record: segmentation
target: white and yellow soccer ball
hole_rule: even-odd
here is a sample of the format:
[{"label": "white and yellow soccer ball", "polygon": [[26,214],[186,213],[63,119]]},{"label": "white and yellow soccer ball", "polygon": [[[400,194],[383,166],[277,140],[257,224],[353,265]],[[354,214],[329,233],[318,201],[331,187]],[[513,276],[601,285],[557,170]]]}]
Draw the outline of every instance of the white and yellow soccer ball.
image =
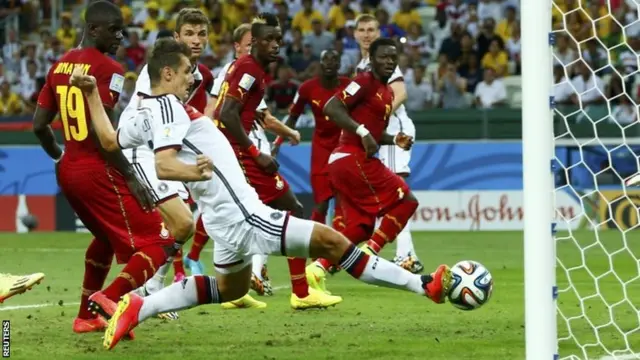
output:
[{"label": "white and yellow soccer ball", "polygon": [[475,261],[466,260],[457,263],[451,268],[453,285],[448,295],[449,302],[454,306],[462,310],[473,310],[478,308],[485,304],[491,297],[493,290],[493,279],[488,269],[481,264]]}]

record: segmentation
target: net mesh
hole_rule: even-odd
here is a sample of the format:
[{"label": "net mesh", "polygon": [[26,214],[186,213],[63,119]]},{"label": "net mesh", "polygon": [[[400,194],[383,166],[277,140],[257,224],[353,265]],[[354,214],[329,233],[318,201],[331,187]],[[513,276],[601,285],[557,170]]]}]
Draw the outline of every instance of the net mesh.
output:
[{"label": "net mesh", "polygon": [[552,0],[555,41],[554,50],[554,97],[556,104],[554,120],[555,156],[555,179],[557,280],[558,340],[560,359],[640,359],[640,240],[639,223],[640,187],[625,186],[624,181],[638,172],[638,155],[640,151],[640,127],[638,123],[638,56],[640,33],[639,9],[633,0],[619,1]]}]

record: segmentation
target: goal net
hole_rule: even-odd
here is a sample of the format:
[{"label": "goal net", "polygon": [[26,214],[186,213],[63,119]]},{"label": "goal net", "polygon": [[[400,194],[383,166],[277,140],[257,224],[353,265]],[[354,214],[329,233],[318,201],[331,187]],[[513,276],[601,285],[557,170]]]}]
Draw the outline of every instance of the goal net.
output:
[{"label": "goal net", "polygon": [[[625,186],[625,181],[639,172],[640,140],[640,126],[638,115],[638,56],[636,50],[640,50],[640,34],[639,7],[634,0],[590,0],[552,0],[552,23],[554,115],[554,198],[556,210],[554,238],[556,255],[557,321],[558,359],[640,359],[640,191],[640,186]],[[578,211],[572,212],[563,207],[564,202],[574,202]]]}]

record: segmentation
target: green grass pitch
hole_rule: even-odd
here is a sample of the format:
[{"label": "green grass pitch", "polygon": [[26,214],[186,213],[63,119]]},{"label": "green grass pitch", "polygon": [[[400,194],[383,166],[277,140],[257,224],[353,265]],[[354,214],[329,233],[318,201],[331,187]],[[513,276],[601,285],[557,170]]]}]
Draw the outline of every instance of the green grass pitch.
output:
[{"label": "green grass pitch", "polygon": [[[481,262],[491,270],[495,282],[493,298],[484,308],[465,313],[447,304],[439,305],[413,294],[361,284],[343,273],[328,278],[328,288],[345,299],[343,303],[332,309],[295,312],[289,308],[288,275],[284,259],[272,256],[268,263],[274,286],[281,287],[273,297],[261,299],[268,303],[268,309],[224,311],[214,304],[182,312],[179,321],[149,320],[137,329],[135,342],[123,342],[112,352],[103,351],[100,333],[77,335],[71,332],[72,321],[76,315],[83,272],[84,250],[90,239],[88,234],[57,233],[16,235],[0,233],[0,272],[21,273],[41,271],[46,274],[45,281],[31,291],[7,300],[0,308],[0,319],[11,320],[11,357],[19,359],[173,359],[401,359],[524,359],[524,260],[521,232],[414,232],[414,240],[417,251],[428,270],[443,262],[451,265],[460,260],[471,259]],[[577,292],[561,292],[558,302],[566,317],[577,317],[570,321],[573,340],[560,342],[560,358],[600,359],[610,351],[627,348],[640,353],[638,311],[640,304],[640,281],[637,260],[640,256],[640,236],[635,233],[601,232],[597,243],[592,232],[584,231],[575,234],[576,241],[559,241],[558,254],[566,266],[575,268],[570,273]],[[211,243],[202,255],[207,271],[211,270]],[[560,337],[569,335],[564,321],[559,317],[558,332]],[[565,274],[559,267],[558,284],[561,289],[568,283]],[[393,257],[394,244],[383,253],[386,258]],[[36,304],[46,305],[41,307],[15,308]],[[113,265],[111,279],[120,267]],[[588,317],[578,317],[584,310]],[[622,248],[627,250],[609,255]]]}]

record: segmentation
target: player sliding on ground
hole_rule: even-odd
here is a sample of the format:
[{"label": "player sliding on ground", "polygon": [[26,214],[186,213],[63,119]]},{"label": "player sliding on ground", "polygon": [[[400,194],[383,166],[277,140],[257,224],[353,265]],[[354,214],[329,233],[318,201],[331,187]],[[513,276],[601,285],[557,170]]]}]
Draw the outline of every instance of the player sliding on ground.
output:
[{"label": "player sliding on ground", "polygon": [[[188,199],[189,193],[182,182],[159,180],[156,173],[154,155],[152,150],[147,145],[122,151],[135,168],[140,178],[144,180],[152,190],[155,202],[163,217],[165,224],[180,243],[185,243],[193,232],[193,214],[184,202]],[[186,103],[192,106],[199,111],[204,111],[207,104],[207,94],[213,88],[213,78],[209,70],[203,65],[197,62],[208,40],[207,29],[209,20],[200,9],[184,8],[178,13],[174,38],[178,41],[186,44],[191,50],[192,73],[194,77],[194,84],[190,87]],[[154,292],[164,287],[164,279],[172,263],[175,271],[174,281],[180,281],[185,277],[180,252],[175,255],[175,261],[171,261],[159,268],[156,274],[141,288],[137,292],[143,296]],[[119,126],[126,126],[127,122],[135,121],[140,96],[133,96],[120,117]],[[248,295],[232,303],[221,304],[224,309],[237,308],[266,308],[266,303],[257,301]],[[148,65],[144,65],[136,82],[135,94],[139,93],[150,94],[151,88],[148,71]],[[201,224],[197,224],[194,243],[203,230]],[[176,319],[178,314],[162,314],[163,318]],[[202,274],[203,269],[191,267],[192,273]]]},{"label": "player sliding on ground", "polygon": [[[158,313],[180,310],[199,305],[233,300],[247,293],[251,275],[251,256],[255,253],[303,257],[323,257],[340,266],[353,277],[367,283],[410,291],[427,297],[437,303],[442,303],[450,286],[450,271],[448,266],[442,264],[433,275],[415,275],[382,258],[365,253],[336,231],[316,222],[300,219],[261,203],[255,190],[247,183],[231,145],[209,119],[182,102],[193,79],[189,69],[189,48],[170,39],[161,39],[156,44],[149,61],[149,69],[153,93],[141,102],[135,125],[115,131],[105,113],[94,126],[103,146],[111,151],[118,151],[120,147],[134,147],[145,143],[154,148],[157,158],[157,170],[160,178],[187,182],[192,194],[203,206],[203,221],[207,232],[215,242],[214,253],[215,277],[201,275],[191,276],[180,283],[175,283],[145,298],[130,293],[124,296],[105,333],[104,346],[108,349],[113,348],[123,336],[141,322]],[[95,78],[77,71],[71,81],[72,85],[81,89],[86,94],[89,108],[94,112],[103,111],[96,85]],[[280,37],[277,27],[258,23],[258,41],[278,42]],[[375,57],[387,64],[395,64],[396,50],[393,45],[382,45]],[[368,138],[366,147],[370,151],[375,142]],[[267,13],[262,19],[273,16]]]},{"label": "player sliding on ground", "polygon": [[[108,319],[112,315],[121,296],[143,285],[175,250],[175,241],[163,224],[159,212],[153,209],[153,202],[146,187],[139,182],[131,166],[120,151],[104,151],[95,137],[92,124],[94,112],[89,109],[80,90],[68,84],[73,69],[96,77],[96,93],[101,114],[106,116],[105,107],[110,116],[123,85],[123,67],[105,54],[115,54],[123,38],[124,21],[120,9],[112,3],[98,0],[88,5],[85,17],[86,25],[81,47],[69,51],[51,67],[39,96],[34,118],[34,131],[46,153],[55,161],[57,181],[68,202],[82,222],[95,238],[90,242],[85,255],[85,269],[79,313],[73,324],[73,332],[80,333],[104,330],[107,323],[97,313]],[[50,125],[58,114],[63,124],[65,151],[58,145]],[[102,290],[114,256],[119,264],[126,264],[111,284]]]},{"label": "player sliding on ground", "polygon": [[[393,109],[393,100],[394,94],[387,84],[397,67],[396,50],[393,40],[380,38],[370,43],[371,58],[370,69],[359,74],[350,83],[330,99],[323,112],[339,126],[343,129],[338,145],[329,158],[328,165],[331,182],[344,217],[346,226],[341,232],[356,245],[370,239],[364,250],[371,255],[375,255],[388,242],[396,238],[406,225],[418,206],[418,202],[405,181],[387,167],[377,158],[372,157],[378,152],[378,143],[385,145],[396,145],[408,151],[413,143],[412,137],[400,132],[393,136],[385,132]],[[324,287],[324,279],[329,265],[334,263],[329,259],[319,259],[309,270],[319,286]],[[376,228],[376,220],[381,217],[380,225]]]}]

